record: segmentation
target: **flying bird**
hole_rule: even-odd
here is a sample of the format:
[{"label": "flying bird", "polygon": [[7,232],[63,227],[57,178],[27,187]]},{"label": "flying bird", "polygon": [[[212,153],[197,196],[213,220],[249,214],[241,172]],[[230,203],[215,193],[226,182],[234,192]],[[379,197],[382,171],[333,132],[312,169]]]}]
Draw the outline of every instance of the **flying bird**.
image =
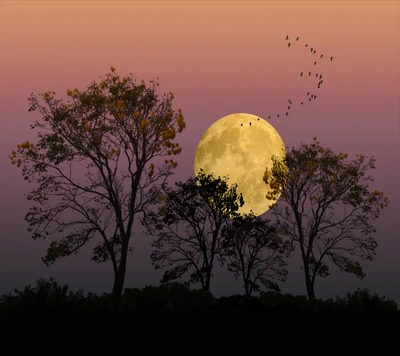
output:
[{"label": "flying bird", "polygon": [[314,95],[314,99],[316,99],[316,97],[318,96]]},{"label": "flying bird", "polygon": [[316,52],[316,50],[314,50],[313,53],[314,55]]},{"label": "flying bird", "polygon": [[286,112],[286,116],[288,116],[288,114],[290,113]]},{"label": "flying bird", "polygon": [[279,114],[277,116],[279,119]]},{"label": "flying bird", "polygon": [[257,121],[261,120],[259,119],[261,118],[257,118]]},{"label": "flying bird", "polygon": [[311,76],[311,72],[307,73],[310,75],[308,76]]},{"label": "flying bird", "polygon": [[332,61],[334,57],[332,55],[330,58],[331,62]]},{"label": "flying bird", "polygon": [[287,41],[289,38],[287,34],[286,39]]},{"label": "flying bird", "polygon": [[291,106],[288,106],[288,110],[290,110]]},{"label": "flying bird", "polygon": [[303,105],[303,102],[301,102],[301,105]]},{"label": "flying bird", "polygon": [[322,79],[322,74],[321,74],[319,79]]},{"label": "flying bird", "polygon": [[251,122],[249,124],[251,127]]},{"label": "flying bird", "polygon": [[303,76],[303,72],[302,73],[301,71],[300,76]]},{"label": "flying bird", "polygon": [[311,98],[309,98],[309,101],[311,101]]},{"label": "flying bird", "polygon": [[322,55],[321,53],[320,58],[323,58],[323,54]]},{"label": "flying bird", "polygon": [[288,47],[290,47],[291,43],[288,43]]},{"label": "flying bird", "polygon": [[270,119],[270,116],[268,116],[268,119]]},{"label": "flying bird", "polygon": [[291,100],[289,98],[288,102],[289,104]]},{"label": "flying bird", "polygon": [[305,47],[308,47],[308,44],[306,44]]},{"label": "flying bird", "polygon": [[297,37],[296,40],[297,42],[299,39],[299,37]]},{"label": "flying bird", "polygon": [[318,73],[317,72],[316,77],[318,77]]},{"label": "flying bird", "polygon": [[241,123],[241,126],[243,126],[243,123]]},{"label": "flying bird", "polygon": [[307,92],[307,96],[309,96],[310,92]]},{"label": "flying bird", "polygon": [[312,48],[310,50],[312,53],[314,49]]},{"label": "flying bird", "polygon": [[314,65],[318,64],[316,63],[318,62],[314,62]]}]

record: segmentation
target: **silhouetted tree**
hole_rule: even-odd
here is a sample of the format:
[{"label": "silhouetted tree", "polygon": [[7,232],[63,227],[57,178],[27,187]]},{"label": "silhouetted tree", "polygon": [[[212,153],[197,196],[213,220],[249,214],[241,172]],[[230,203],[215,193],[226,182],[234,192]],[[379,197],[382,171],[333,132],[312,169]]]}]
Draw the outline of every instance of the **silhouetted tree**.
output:
[{"label": "silhouetted tree", "polygon": [[[308,298],[312,304],[316,301],[314,289],[316,276],[326,277],[330,275],[330,269],[326,261],[329,260],[341,270],[352,274],[361,279],[365,276],[359,260],[372,260],[378,244],[372,234],[377,230],[368,220],[378,218],[382,208],[388,207],[389,199],[377,190],[372,191],[368,190],[368,182],[374,179],[366,174],[368,169],[374,169],[375,159],[357,155],[353,161],[346,160],[347,154],[334,154],[331,149],[322,147],[315,136],[311,145],[301,143],[299,148],[292,148],[283,161],[278,161],[275,157],[272,169],[266,169],[264,180],[272,188],[265,198],[270,199],[280,195],[280,199],[271,209],[278,221],[280,232],[300,247]],[[278,207],[279,201],[286,204],[284,210]]]},{"label": "silhouetted tree", "polygon": [[[100,263],[111,259],[114,273],[113,297],[118,300],[123,290],[128,252],[133,250],[129,245],[132,233],[132,227],[136,214],[144,211],[144,207],[158,196],[161,187],[178,163],[171,160],[157,162],[152,160],[163,156],[178,155],[181,151],[179,144],[173,142],[177,132],[181,133],[186,126],[180,109],[176,113],[172,108],[173,94],[165,95],[162,101],[155,92],[158,84],[152,80],[147,88],[143,80],[138,86],[131,76],[121,78],[114,73],[115,68],[111,67],[111,72],[99,83],[93,82],[85,92],[67,90],[68,102],[64,104],[62,99],[54,99],[55,92],[43,93],[44,106],[35,95],[31,94],[29,111],[38,111],[43,117],[43,124],[37,121],[30,127],[45,129],[47,133],[38,132],[39,142],[35,145],[27,141],[18,145],[18,149],[9,155],[12,164],[21,165],[23,178],[31,183],[36,176],[39,187],[30,193],[27,198],[40,205],[30,209],[25,218],[29,224],[28,232],[33,230],[33,239],[44,238],[51,234],[78,227],[62,238],[51,242],[43,261],[49,266],[59,258],[77,253],[80,248],[97,235],[102,240],[94,249],[93,260]],[[72,162],[86,165],[85,182],[79,182],[78,172],[72,170]],[[77,213],[79,217],[63,222],[60,216],[68,211]],[[49,198],[58,199],[58,204],[49,204]],[[126,170],[118,169],[124,158]],[[110,225],[111,233],[106,231]],[[56,228],[49,232],[52,225]]]},{"label": "silhouetted tree", "polygon": [[266,288],[276,291],[280,291],[278,283],[286,280],[287,273],[286,266],[286,257],[288,257],[290,251],[288,242],[283,240],[277,233],[275,227],[270,225],[270,221],[254,216],[254,213],[236,218],[231,222],[227,223],[222,230],[222,240],[223,248],[221,253],[223,262],[227,261],[228,270],[233,273],[236,280],[241,276],[243,280],[246,297],[250,297],[252,293],[260,291],[260,284]]},{"label": "silhouetted tree", "polygon": [[242,194],[238,195],[236,191],[237,185],[228,186],[228,178],[214,178],[212,174],[206,175],[202,169],[197,176],[183,183],[179,182],[175,183],[177,189],[165,188],[165,197],[157,212],[153,211],[148,212],[143,222],[147,227],[147,233],[158,238],[152,245],[155,249],[151,255],[152,264],[157,269],[174,266],[165,272],[161,281],[162,283],[181,278],[186,272],[193,271],[190,275],[190,282],[195,283],[200,282],[202,289],[206,291],[210,290],[210,282],[215,259],[221,251],[221,229],[223,225],[229,218],[238,216],[237,210],[244,204]]}]

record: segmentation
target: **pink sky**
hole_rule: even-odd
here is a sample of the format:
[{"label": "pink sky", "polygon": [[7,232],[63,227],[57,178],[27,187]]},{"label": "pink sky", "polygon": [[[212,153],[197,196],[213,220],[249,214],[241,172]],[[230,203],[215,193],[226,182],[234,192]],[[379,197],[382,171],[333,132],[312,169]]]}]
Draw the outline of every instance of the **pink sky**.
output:
[{"label": "pink sky", "polygon": [[[391,201],[377,222],[379,247],[376,259],[364,265],[368,276],[363,281],[336,271],[329,279],[317,281],[317,296],[331,297],[365,286],[400,303],[399,174],[399,128],[400,46],[399,1],[375,1],[62,1],[0,1],[0,226],[0,294],[35,283],[36,278],[53,276],[62,283],[68,283],[74,288],[83,287],[85,291],[109,291],[113,272],[110,265],[97,265],[90,260],[90,249],[85,249],[78,255],[59,261],[49,269],[39,260],[45,253],[48,241],[33,241],[27,232],[24,217],[29,207],[23,194],[32,190],[33,186],[23,180],[19,170],[9,162],[8,155],[19,143],[28,140],[36,142],[37,132],[30,129],[30,125],[40,118],[39,114],[27,112],[29,93],[39,94],[50,90],[65,98],[67,88],[85,90],[90,83],[104,76],[113,65],[121,76],[131,73],[140,79],[150,80],[159,77],[159,93],[172,91],[175,95],[174,106],[182,108],[187,128],[177,140],[184,146],[174,180],[186,180],[193,172],[193,161],[198,142],[207,128],[220,118],[231,113],[246,112],[265,118],[272,115],[271,122],[288,147],[309,141],[316,135],[320,142],[337,152],[347,152],[351,158],[359,153],[377,158],[372,188],[384,191]],[[128,262],[127,287],[158,283],[161,274],[151,269],[149,238],[140,235],[135,242],[136,250]],[[217,270],[212,290],[215,295],[241,293],[241,286]],[[298,260],[292,260],[290,277],[282,287],[283,291],[304,294],[305,290]],[[303,106],[293,105],[290,116],[284,117],[288,97],[296,103],[305,98],[306,91],[316,91],[318,99]],[[299,77],[301,71],[322,72],[324,81],[320,89],[316,89],[315,77]],[[285,40],[287,34],[292,38],[299,36],[300,40],[289,49]],[[317,50],[318,54],[312,55],[304,43]],[[325,54],[325,60],[319,60],[319,53]],[[335,56],[331,63],[326,57]]]}]

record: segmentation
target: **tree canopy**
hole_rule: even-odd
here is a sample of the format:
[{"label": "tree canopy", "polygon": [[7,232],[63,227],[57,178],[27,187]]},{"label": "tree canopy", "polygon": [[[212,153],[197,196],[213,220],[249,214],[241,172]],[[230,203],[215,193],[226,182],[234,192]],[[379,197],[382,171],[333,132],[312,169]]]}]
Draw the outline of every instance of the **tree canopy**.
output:
[{"label": "tree canopy", "polygon": [[280,200],[273,206],[271,211],[275,215],[281,233],[289,238],[300,249],[308,296],[311,301],[315,301],[314,285],[317,276],[328,277],[331,272],[329,260],[341,270],[352,274],[362,279],[365,275],[360,262],[364,260],[372,260],[378,245],[372,234],[378,230],[368,221],[377,219],[382,209],[388,206],[389,200],[381,191],[369,189],[369,183],[374,180],[366,171],[375,168],[375,159],[358,154],[354,160],[348,160],[348,154],[343,153],[335,154],[331,149],[322,147],[315,136],[311,144],[301,143],[298,148],[293,147],[287,154],[283,162],[273,158],[274,163],[272,169],[267,168],[263,179],[272,189],[266,198],[270,199],[280,193]]},{"label": "tree canopy", "polygon": [[283,240],[279,235],[275,226],[268,220],[249,214],[250,215],[240,216],[227,223],[222,230],[222,243],[223,247],[221,252],[223,263],[227,262],[228,270],[233,273],[236,280],[242,278],[244,285],[245,293],[247,297],[251,296],[253,292],[257,292],[261,291],[261,286],[276,291],[281,291],[278,282],[285,282],[288,273],[286,267],[287,263],[285,258],[289,256],[290,250],[288,241]]},{"label": "tree canopy", "polygon": [[206,175],[202,169],[195,178],[190,178],[185,182],[176,182],[176,189],[166,188],[164,198],[160,200],[160,204],[156,211],[149,211],[143,221],[149,234],[158,238],[151,244],[155,249],[151,255],[152,264],[157,269],[172,267],[164,272],[162,282],[178,279],[191,270],[190,282],[195,283],[199,282],[204,290],[209,290],[215,258],[219,255],[222,246],[220,233],[223,225],[231,217],[238,216],[237,210],[244,204],[243,197],[236,192],[237,185],[229,186],[228,182],[229,178],[223,177],[216,178],[211,174]]},{"label": "tree canopy", "polygon": [[[22,174],[25,180],[38,183],[39,187],[31,192],[26,198],[37,204],[27,213],[25,218],[29,225],[28,231],[32,232],[33,239],[44,238],[51,234],[64,234],[64,237],[52,241],[43,260],[49,266],[59,258],[73,254],[97,235],[101,240],[93,251],[93,260],[100,262],[111,260],[114,272],[113,294],[118,297],[122,293],[128,252],[133,250],[129,245],[135,214],[143,212],[147,204],[155,200],[177,163],[167,156],[179,155],[181,148],[175,141],[176,135],[184,130],[185,124],[181,110],[172,109],[173,94],[169,93],[160,98],[156,92],[159,82],[151,80],[148,86],[143,80],[138,84],[132,75],[120,78],[112,66],[110,71],[100,83],[94,82],[84,91],[67,89],[67,101],[55,97],[56,93],[52,91],[37,95],[31,94],[29,111],[38,111],[42,116],[42,121],[37,121],[30,127],[45,130],[38,133],[39,143],[22,142],[9,156],[12,164],[22,168]],[[85,179],[80,182],[78,165],[86,168]],[[74,213],[77,217],[67,222],[61,218],[68,213]]]}]

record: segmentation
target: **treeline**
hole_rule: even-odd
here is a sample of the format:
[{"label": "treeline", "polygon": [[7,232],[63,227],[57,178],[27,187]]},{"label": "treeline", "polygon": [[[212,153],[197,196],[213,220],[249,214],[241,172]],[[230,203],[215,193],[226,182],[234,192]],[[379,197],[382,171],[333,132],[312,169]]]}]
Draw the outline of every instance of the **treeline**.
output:
[{"label": "treeline", "polygon": [[[70,290],[68,284],[61,285],[52,278],[48,279],[39,278],[35,287],[28,285],[22,290],[15,289],[14,294],[3,294],[0,298],[0,311],[139,311],[251,311],[312,310],[312,307],[306,296],[280,293],[276,292],[263,292],[258,296],[233,295],[226,297],[215,298],[211,292],[198,289],[191,289],[188,284],[176,282],[162,284],[158,286],[146,286],[142,288],[125,288],[118,305],[112,305],[112,293],[104,293],[100,295],[90,292],[85,295],[81,288],[76,293]],[[354,293],[346,293],[346,296],[328,300],[317,299],[316,310],[325,311],[349,311],[354,310],[365,311],[369,310],[398,311],[397,303],[393,300],[387,299],[371,292],[367,289],[357,289]]]},{"label": "treeline", "polygon": [[[256,214],[249,205],[250,214],[242,214],[240,209],[247,204],[237,184],[231,184],[228,177],[201,169],[185,181],[169,185],[168,180],[179,163],[172,158],[183,150],[175,139],[186,127],[181,109],[174,110],[172,103],[174,96],[171,92],[161,97],[157,94],[158,81],[138,84],[132,74],[121,78],[111,66],[110,71],[100,83],[93,82],[85,91],[67,89],[67,100],[56,98],[54,91],[28,97],[30,111],[35,111],[44,117],[30,128],[39,130],[37,143],[21,142],[9,155],[10,163],[21,169],[23,179],[38,186],[25,196],[33,204],[25,216],[28,232],[33,240],[53,238],[41,260],[49,267],[59,259],[77,254],[88,242],[96,242],[91,259],[97,263],[108,263],[113,272],[112,294],[115,306],[133,299],[140,306],[140,296],[150,292],[146,290],[124,291],[127,264],[135,240],[140,234],[133,225],[140,220],[144,231],[152,241],[151,263],[155,269],[164,271],[161,284],[186,280],[193,285],[200,285],[205,294],[210,291],[216,264],[226,269],[243,285],[246,303],[259,303],[250,298],[260,291],[277,292],[264,295],[286,298],[279,294],[281,284],[287,280],[287,261],[298,251],[308,300],[316,308],[321,303],[316,295],[315,285],[317,278],[327,278],[338,270],[362,279],[366,276],[363,263],[374,260],[379,243],[374,235],[378,229],[373,223],[390,202],[383,192],[369,188],[373,178],[368,172],[375,167],[376,158],[358,154],[351,159],[347,153],[337,153],[321,144],[315,136],[311,142],[283,149],[282,159],[266,151],[259,176],[252,177],[253,170],[246,171],[247,187],[268,209],[267,220]],[[24,300],[35,300],[35,292],[29,288],[15,296],[5,296],[1,305],[24,305]],[[86,296],[79,294],[70,297],[80,305],[94,305],[109,297]],[[256,180],[265,182],[267,190],[259,191],[252,184]],[[213,299],[208,308],[217,308],[225,302]],[[82,174],[81,168],[74,170],[73,166],[82,167],[82,162],[86,167],[85,179],[78,179]],[[346,305],[351,303],[340,299],[327,305]],[[367,293],[367,300],[377,299]],[[268,308],[275,304],[260,304]],[[154,301],[159,297],[143,299]]]}]

